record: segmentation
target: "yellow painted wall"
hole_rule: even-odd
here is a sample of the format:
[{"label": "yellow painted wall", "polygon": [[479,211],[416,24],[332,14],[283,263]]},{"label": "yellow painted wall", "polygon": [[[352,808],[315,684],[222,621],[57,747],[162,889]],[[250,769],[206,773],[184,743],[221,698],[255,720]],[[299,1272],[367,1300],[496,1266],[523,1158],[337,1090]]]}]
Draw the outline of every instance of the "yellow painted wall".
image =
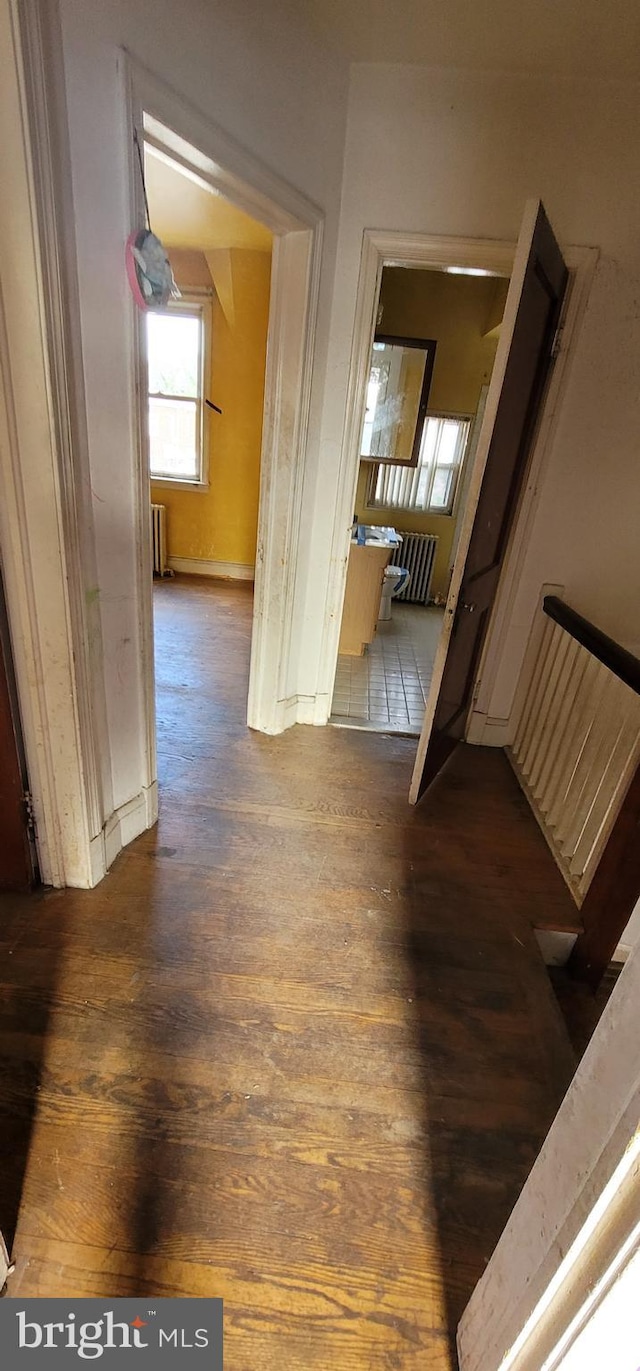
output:
[{"label": "yellow painted wall", "polygon": [[[429,402],[430,411],[472,415],[476,411],[482,386],[489,381],[497,347],[496,322],[502,313],[508,282],[501,279],[451,275],[445,272],[384,268],[380,296],[382,317],[378,327],[381,333],[407,337],[436,339],[437,348]],[[366,504],[366,486],[371,464],[361,462],[356,497],[356,512],[360,521],[378,525],[392,525],[410,532],[423,532],[437,535],[439,539],[432,589],[434,594],[447,595],[450,558],[456,522],[455,515],[418,514],[389,509],[370,509]]]},{"label": "yellow painted wall", "polygon": [[[222,408],[223,416],[208,412],[209,490],[190,490],[168,487],[152,481],[152,499],[167,506],[169,556],[254,565],[255,559],[259,494],[260,462],[271,266],[270,252],[231,248],[229,256],[233,289],[233,312],[227,304],[227,317],[217,296],[213,296],[210,388],[207,396]],[[170,249],[169,253],[178,285],[184,288],[212,283],[205,256],[200,252]]]}]

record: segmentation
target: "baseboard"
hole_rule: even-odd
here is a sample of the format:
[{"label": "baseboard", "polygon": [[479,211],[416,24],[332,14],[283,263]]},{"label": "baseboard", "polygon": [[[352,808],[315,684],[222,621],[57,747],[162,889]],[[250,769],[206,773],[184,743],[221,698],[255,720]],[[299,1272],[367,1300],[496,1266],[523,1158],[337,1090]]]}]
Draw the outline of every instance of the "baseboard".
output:
[{"label": "baseboard", "polygon": [[179,573],[204,576],[221,579],[227,579],[247,581],[253,581],[255,576],[255,566],[251,564],[245,564],[193,558],[169,557],[169,565],[172,570]]},{"label": "baseboard", "polygon": [[330,703],[325,693],[317,696],[297,695],[278,701],[268,718],[249,718],[249,726],[269,735],[278,735],[297,723],[315,726],[323,726],[328,723]]},{"label": "baseboard", "polygon": [[142,792],[145,799],[146,811],[146,822],[145,827],[150,828],[157,822],[159,809],[158,784],[157,780],[147,787],[143,787]]},{"label": "baseboard", "polygon": [[133,798],[116,809],[104,823],[102,831],[91,841],[91,886],[95,887],[103,878],[123,848],[156,822],[158,810],[157,782],[149,787],[145,787]]},{"label": "baseboard", "polygon": [[296,695],[284,700],[278,702],[278,716],[273,731],[276,732],[283,732],[300,721],[298,711],[298,696]]},{"label": "baseboard", "polygon": [[315,726],[322,726],[327,724],[330,712],[330,701],[328,695],[320,694],[316,696],[297,696],[296,718],[298,723],[307,724]]},{"label": "baseboard", "polygon": [[468,744],[483,746],[506,747],[510,740],[510,720],[492,717],[474,710],[469,719],[465,740]]}]

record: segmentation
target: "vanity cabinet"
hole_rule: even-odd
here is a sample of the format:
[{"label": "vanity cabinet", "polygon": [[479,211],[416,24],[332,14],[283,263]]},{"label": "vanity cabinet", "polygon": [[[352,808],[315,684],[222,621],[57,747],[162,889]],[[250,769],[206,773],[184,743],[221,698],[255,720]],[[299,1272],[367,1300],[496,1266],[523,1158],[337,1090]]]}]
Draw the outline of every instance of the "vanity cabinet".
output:
[{"label": "vanity cabinet", "polygon": [[358,656],[363,655],[366,645],[372,641],[376,632],[385,569],[391,560],[392,548],[388,546],[359,545],[353,542],[350,547],[344,607],[339,645],[340,654]]}]

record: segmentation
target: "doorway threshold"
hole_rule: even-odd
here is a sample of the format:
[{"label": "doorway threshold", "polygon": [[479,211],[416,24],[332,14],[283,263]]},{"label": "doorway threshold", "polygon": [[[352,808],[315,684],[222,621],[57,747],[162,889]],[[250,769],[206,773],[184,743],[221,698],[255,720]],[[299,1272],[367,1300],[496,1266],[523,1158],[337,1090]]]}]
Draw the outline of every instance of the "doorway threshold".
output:
[{"label": "doorway threshold", "polygon": [[397,724],[347,715],[331,715],[328,721],[330,725],[340,728],[347,728],[378,733],[414,738],[419,737],[420,733],[419,727],[413,728],[405,724]]}]

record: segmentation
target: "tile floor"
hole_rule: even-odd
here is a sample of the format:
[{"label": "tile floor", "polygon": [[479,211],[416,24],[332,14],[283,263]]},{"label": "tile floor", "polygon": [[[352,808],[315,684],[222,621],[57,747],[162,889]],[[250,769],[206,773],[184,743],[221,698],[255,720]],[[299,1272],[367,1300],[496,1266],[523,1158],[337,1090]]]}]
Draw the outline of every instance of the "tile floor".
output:
[{"label": "tile floor", "polygon": [[382,732],[398,732],[419,736],[443,614],[440,608],[394,602],[391,621],[378,624],[376,637],[362,657],[339,656],[333,696],[331,722],[336,725],[364,728]]}]

